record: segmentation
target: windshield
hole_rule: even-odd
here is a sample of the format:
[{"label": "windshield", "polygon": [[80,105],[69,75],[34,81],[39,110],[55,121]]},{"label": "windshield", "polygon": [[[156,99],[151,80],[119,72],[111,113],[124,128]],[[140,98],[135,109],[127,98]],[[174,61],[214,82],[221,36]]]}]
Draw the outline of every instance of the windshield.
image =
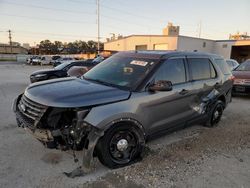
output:
[{"label": "windshield", "polygon": [[115,55],[105,60],[86,73],[85,74],[83,78],[88,80],[92,80],[98,82],[102,84],[105,84],[131,90],[133,88],[137,86],[153,68],[157,60],[155,59],[151,59],[131,57],[119,55]]},{"label": "windshield", "polygon": [[61,64],[60,64],[53,69],[60,70],[64,69],[67,65],[71,64],[67,62],[66,62]]},{"label": "windshield", "polygon": [[250,61],[246,61],[248,62],[245,62],[239,65],[236,69],[236,71],[250,71]]}]

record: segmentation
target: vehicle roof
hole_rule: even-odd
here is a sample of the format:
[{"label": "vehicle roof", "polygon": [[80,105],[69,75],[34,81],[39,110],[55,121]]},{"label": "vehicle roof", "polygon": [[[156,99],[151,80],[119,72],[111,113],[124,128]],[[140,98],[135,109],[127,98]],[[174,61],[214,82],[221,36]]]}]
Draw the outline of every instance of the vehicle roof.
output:
[{"label": "vehicle roof", "polygon": [[124,55],[129,55],[144,58],[158,59],[162,59],[167,58],[171,56],[180,55],[186,56],[190,55],[201,56],[205,56],[215,58],[222,58],[222,57],[216,54],[201,52],[196,52],[180,51],[168,50],[170,51],[165,50],[167,51],[152,50],[149,50],[145,51],[128,51],[120,52],[117,54]]}]

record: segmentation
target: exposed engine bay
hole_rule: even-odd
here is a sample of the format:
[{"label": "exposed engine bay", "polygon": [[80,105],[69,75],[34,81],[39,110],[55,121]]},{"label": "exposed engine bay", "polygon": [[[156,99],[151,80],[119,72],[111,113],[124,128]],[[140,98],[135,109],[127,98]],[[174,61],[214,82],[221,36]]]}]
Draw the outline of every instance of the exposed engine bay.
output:
[{"label": "exposed engine bay", "polygon": [[[89,170],[93,156],[94,149],[96,144],[98,140],[103,134],[103,132],[85,122],[84,121],[84,117],[88,114],[89,110],[76,108],[75,109],[69,108],[57,108],[44,106],[34,102],[29,99],[24,95],[20,95],[16,100],[13,107],[17,117],[18,126],[25,128],[29,132],[34,135],[34,137],[44,144],[47,147],[52,149],[71,150],[83,150],[83,165],[72,172],[64,174],[70,177],[74,177],[82,174]],[[74,158],[75,156],[73,152]],[[75,160],[75,162],[79,160]]]},{"label": "exposed engine bay", "polygon": [[78,112],[74,110],[70,109],[50,108],[49,108],[43,116],[40,121],[35,128],[40,129],[46,129],[50,131],[53,137],[53,141],[49,140],[44,143],[50,148],[55,148],[65,150],[69,149],[78,150],[83,149],[88,144],[87,137],[88,134],[91,129],[91,127],[87,124],[83,122],[79,122],[78,119]]}]

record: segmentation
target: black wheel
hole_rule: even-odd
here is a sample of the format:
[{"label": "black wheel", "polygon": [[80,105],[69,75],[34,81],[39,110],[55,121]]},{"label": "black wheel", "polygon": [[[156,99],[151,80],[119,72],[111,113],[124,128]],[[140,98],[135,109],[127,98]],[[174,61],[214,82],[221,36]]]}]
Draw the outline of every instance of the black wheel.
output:
[{"label": "black wheel", "polygon": [[143,147],[140,142],[139,135],[137,131],[133,126],[129,125],[116,125],[107,131],[104,136],[100,139],[96,147],[96,152],[99,159],[101,163],[110,168],[116,168],[125,166],[132,163],[133,162],[140,156]]},{"label": "black wheel", "polygon": [[206,126],[211,127],[217,126],[221,119],[224,109],[224,103],[222,101],[218,100],[214,105],[214,106],[211,112],[209,120],[206,125]]}]

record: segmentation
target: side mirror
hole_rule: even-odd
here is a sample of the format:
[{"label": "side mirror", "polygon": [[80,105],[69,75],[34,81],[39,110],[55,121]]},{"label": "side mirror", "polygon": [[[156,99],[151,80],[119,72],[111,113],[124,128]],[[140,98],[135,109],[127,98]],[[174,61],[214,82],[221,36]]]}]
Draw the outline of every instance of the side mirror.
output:
[{"label": "side mirror", "polygon": [[160,80],[155,83],[149,86],[149,91],[171,91],[172,89],[172,82],[170,81]]}]

